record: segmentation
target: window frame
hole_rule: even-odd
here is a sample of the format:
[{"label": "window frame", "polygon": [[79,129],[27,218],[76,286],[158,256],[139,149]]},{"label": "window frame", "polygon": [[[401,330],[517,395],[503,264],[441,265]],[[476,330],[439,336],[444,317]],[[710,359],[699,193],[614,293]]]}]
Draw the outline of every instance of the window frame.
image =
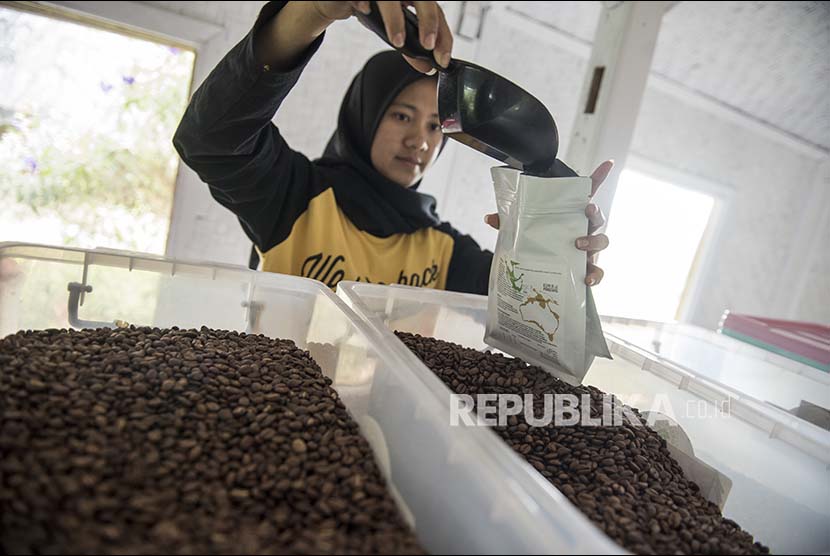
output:
[{"label": "window frame", "polygon": [[[187,99],[192,96],[199,66],[199,51],[210,40],[223,31],[224,27],[153,6],[130,1],[118,2],[80,1],[37,2],[0,0],[0,7],[85,26],[96,30],[110,32],[137,39],[189,51],[193,54],[193,65],[187,89]],[[182,162],[179,158],[172,186],[170,212],[167,217],[169,223],[164,252],[168,253],[173,232],[175,212],[182,168]]]}]

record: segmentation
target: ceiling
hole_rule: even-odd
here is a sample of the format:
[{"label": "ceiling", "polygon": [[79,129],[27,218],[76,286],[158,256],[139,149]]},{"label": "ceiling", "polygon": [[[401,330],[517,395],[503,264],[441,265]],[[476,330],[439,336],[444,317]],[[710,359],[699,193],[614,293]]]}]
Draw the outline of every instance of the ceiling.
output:
[{"label": "ceiling", "polygon": [[[686,1],[671,3],[662,23],[651,71],[690,91],[709,98],[830,153],[830,2],[794,2]],[[582,42],[592,43],[601,2],[511,2],[511,9],[521,12]]]}]

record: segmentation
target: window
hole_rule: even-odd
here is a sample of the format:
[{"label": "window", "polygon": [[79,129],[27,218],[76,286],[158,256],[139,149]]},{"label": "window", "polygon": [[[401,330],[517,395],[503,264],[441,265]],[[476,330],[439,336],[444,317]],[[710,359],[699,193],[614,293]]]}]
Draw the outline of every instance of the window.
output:
[{"label": "window", "polygon": [[712,220],[717,201],[713,196],[658,179],[626,168],[621,174],[614,198],[606,232],[611,240],[609,247],[601,253],[599,264],[607,273],[602,283],[593,289],[600,314],[659,321],[680,320],[680,309],[687,291],[691,290],[696,268],[704,248],[704,238]]},{"label": "window", "polygon": [[179,160],[170,140],[187,104],[195,56],[192,51],[83,25],[0,6],[0,125],[0,241],[21,241],[91,248],[100,246],[164,254]]}]

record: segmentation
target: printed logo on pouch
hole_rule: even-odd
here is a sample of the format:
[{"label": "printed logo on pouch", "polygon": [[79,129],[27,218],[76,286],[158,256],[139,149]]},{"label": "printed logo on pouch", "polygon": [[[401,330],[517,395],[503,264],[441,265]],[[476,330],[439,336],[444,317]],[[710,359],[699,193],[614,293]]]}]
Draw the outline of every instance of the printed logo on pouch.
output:
[{"label": "printed logo on pouch", "polygon": [[[492,394],[472,395],[464,394],[450,394],[450,426],[508,426],[508,419],[522,414],[527,425],[532,427],[563,426],[612,427],[625,425],[654,427],[655,420],[661,415],[677,422],[678,416],[669,396],[660,394],[654,397],[647,409],[640,407],[640,415],[614,395],[604,395],[600,404],[588,394],[577,396],[573,394],[545,394],[542,400],[531,394]],[[731,415],[731,398],[714,403],[701,400],[686,403],[679,420],[717,418]],[[640,416],[647,412],[647,418]]]},{"label": "printed logo on pouch", "polygon": [[553,342],[560,323],[560,317],[558,313],[553,310],[553,306],[558,304],[556,301],[544,296],[534,289],[535,295],[527,298],[519,307],[520,316],[524,322],[535,326],[541,330],[547,337],[550,342]]},{"label": "printed logo on pouch", "polygon": [[516,265],[519,265],[518,261],[510,261],[505,264],[506,274],[509,281],[512,289],[517,293],[522,293],[523,287],[523,282],[524,272],[520,276],[516,276],[515,269]]}]

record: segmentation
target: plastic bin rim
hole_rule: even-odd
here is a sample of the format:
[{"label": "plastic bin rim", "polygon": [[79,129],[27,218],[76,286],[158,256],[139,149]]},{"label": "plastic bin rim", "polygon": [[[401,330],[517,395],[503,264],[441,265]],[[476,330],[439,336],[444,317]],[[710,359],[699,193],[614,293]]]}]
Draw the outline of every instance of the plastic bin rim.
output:
[{"label": "plastic bin rim", "polygon": [[[89,249],[20,242],[0,242],[0,258],[15,257],[44,261],[50,261],[68,264],[109,266],[116,268],[125,268],[131,271],[142,269],[135,266],[134,261],[142,261],[170,265],[173,270],[185,268],[197,268],[207,270],[231,272],[246,277],[254,285],[266,287],[279,287],[299,292],[312,293],[324,292],[327,297],[337,303],[342,301],[322,282],[309,278],[277,273],[255,271],[241,265],[166,257],[154,254],[105,248]],[[10,253],[10,249],[27,248],[50,251],[56,256],[50,258],[41,253]],[[106,257],[114,257],[129,261],[127,265],[121,266],[106,264]],[[77,261],[57,256],[60,253],[70,253],[78,256]],[[89,258],[97,256],[102,258],[90,262]]]},{"label": "plastic bin rim", "polygon": [[751,344],[739,342],[730,336],[689,323],[677,321],[654,321],[625,317],[602,315],[600,320],[604,323],[616,324],[628,327],[642,329],[652,332],[656,335],[666,334],[689,338],[707,343],[728,353],[749,358],[767,364],[772,365],[785,372],[797,374],[822,385],[830,385],[830,374],[798,361],[783,356],[777,353],[759,348]]},{"label": "plastic bin rim", "polygon": [[[695,385],[729,398],[746,410],[743,417],[735,417],[776,437],[784,437],[786,432],[792,433],[798,440],[785,440],[788,444],[809,455],[830,464],[830,432],[740,392],[735,389],[702,376],[692,370],[652,353],[606,331],[606,337],[614,353],[640,368],[667,380],[665,376],[654,371],[663,370],[680,375],[681,381],[673,386],[701,398],[701,393],[693,391]],[[384,295],[391,291],[402,294],[399,298],[422,302],[427,294],[431,301],[445,301],[459,307],[458,299],[465,302],[466,306],[487,310],[487,297],[478,295],[397,285],[388,286],[345,281],[338,284],[338,291],[342,288],[344,294],[361,309],[360,314],[368,311],[361,299],[360,289],[369,290],[379,295]],[[365,315],[366,319],[374,323],[375,328],[382,328],[391,333],[382,321],[375,316]],[[771,427],[764,427],[761,421],[771,421]],[[644,360],[641,364],[628,355]],[[412,356],[415,362],[423,366],[421,362]],[[403,343],[396,337],[397,343]]]}]

